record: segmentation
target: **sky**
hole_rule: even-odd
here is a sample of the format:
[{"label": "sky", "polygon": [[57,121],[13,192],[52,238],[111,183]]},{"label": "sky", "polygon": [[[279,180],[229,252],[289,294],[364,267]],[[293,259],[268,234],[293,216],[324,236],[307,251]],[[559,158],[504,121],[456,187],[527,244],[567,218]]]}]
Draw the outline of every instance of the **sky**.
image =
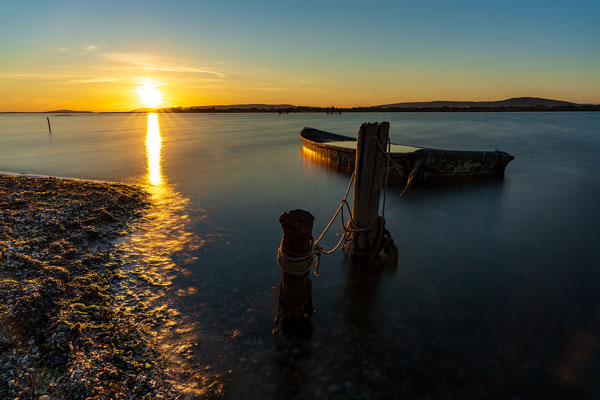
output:
[{"label": "sky", "polygon": [[0,10],[0,111],[40,111],[58,109],[102,111],[125,111],[143,107],[139,87],[150,87],[161,94],[161,107],[256,103],[346,107],[375,105],[409,101],[460,100],[484,101],[526,96],[550,98],[581,103],[600,104],[600,1],[525,0],[485,1],[323,1],[201,1],[86,1],[3,1]]}]

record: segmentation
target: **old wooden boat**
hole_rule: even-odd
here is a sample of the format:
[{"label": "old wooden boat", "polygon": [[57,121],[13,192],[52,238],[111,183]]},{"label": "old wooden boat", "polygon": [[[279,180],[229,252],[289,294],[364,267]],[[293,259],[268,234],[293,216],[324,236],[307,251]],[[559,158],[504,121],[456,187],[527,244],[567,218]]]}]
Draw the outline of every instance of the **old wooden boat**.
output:
[{"label": "old wooden boat", "polygon": [[[488,176],[503,177],[506,166],[515,157],[507,153],[499,150],[489,151],[465,151],[445,150],[395,144],[391,144],[390,175],[406,181],[412,173],[414,181],[426,181],[438,178]],[[354,168],[356,148],[356,138],[345,136],[308,127],[304,127],[300,134],[305,149],[312,154],[346,167]]]}]

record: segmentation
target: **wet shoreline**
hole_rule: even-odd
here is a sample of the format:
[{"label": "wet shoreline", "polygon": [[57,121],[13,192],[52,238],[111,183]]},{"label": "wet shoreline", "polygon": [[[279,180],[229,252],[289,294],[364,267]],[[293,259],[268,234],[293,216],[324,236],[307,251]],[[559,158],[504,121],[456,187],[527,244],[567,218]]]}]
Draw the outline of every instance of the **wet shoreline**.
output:
[{"label": "wet shoreline", "polygon": [[151,204],[148,193],[141,187],[132,185],[30,176],[0,175],[0,291],[0,398],[36,398],[47,395],[54,398],[151,398],[155,399],[176,397],[172,382],[163,368],[164,360],[148,332],[122,309],[117,306],[111,286],[119,277],[123,262],[117,251],[117,243],[148,210]]}]

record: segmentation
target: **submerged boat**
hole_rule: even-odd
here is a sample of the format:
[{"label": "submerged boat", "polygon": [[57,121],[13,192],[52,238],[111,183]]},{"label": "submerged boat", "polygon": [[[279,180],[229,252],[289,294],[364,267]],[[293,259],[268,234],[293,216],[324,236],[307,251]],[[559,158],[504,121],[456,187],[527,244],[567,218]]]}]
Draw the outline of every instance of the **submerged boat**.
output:
[{"label": "submerged boat", "polygon": [[[488,176],[503,177],[506,165],[516,157],[500,150],[488,151],[461,151],[436,149],[395,144],[391,144],[390,175],[405,181],[412,175],[412,179],[418,181],[426,181],[438,178]],[[324,131],[309,127],[305,127],[300,134],[305,149],[315,155],[331,161],[343,167],[354,168],[356,153],[356,138]]]}]

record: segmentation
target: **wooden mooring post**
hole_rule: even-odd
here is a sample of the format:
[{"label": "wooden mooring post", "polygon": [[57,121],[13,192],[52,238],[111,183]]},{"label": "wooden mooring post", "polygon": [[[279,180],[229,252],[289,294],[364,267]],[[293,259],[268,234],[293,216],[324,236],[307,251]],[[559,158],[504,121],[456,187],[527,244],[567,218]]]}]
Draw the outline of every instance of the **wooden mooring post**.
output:
[{"label": "wooden mooring post", "polygon": [[296,209],[282,214],[278,219],[285,233],[278,251],[278,263],[281,269],[281,282],[279,288],[277,314],[275,322],[274,334],[278,333],[280,323],[284,330],[297,331],[306,331],[310,326],[310,321],[314,311],[312,300],[312,282],[309,277],[310,269],[314,262],[313,243],[313,237],[312,233],[314,217],[311,213],[300,209]]},{"label": "wooden mooring post", "polygon": [[384,222],[379,220],[379,209],[381,189],[386,167],[387,157],[386,153],[389,133],[389,122],[373,123],[364,122],[358,131],[355,167],[355,177],[353,197],[353,218],[355,227],[359,230],[352,233],[352,242],[350,248],[354,255],[373,255],[380,243],[383,226],[379,226]]},{"label": "wooden mooring post", "polygon": [[310,268],[316,261],[315,276],[321,254],[329,254],[338,249],[349,230],[351,234],[348,248],[353,256],[367,256],[371,260],[383,250],[388,265],[396,267],[398,259],[398,253],[390,234],[386,229],[383,215],[379,215],[380,197],[389,157],[388,148],[389,122],[380,123],[362,123],[358,133],[355,164],[352,221],[343,227],[345,235],[332,250],[325,251],[319,242],[337,216],[343,209],[350,188],[350,184],[340,206],[319,238],[315,241],[312,234],[314,216],[309,212],[298,209],[283,213],[279,218],[284,234],[277,255],[277,260],[281,270],[281,282],[279,287],[277,312],[273,333],[278,334],[281,323],[282,329],[298,332],[309,330],[312,315],[314,311],[312,300],[312,282],[309,277]]},{"label": "wooden mooring post", "polygon": [[51,126],[50,124],[49,117],[47,117],[47,121],[49,132],[49,134],[52,134]]}]

